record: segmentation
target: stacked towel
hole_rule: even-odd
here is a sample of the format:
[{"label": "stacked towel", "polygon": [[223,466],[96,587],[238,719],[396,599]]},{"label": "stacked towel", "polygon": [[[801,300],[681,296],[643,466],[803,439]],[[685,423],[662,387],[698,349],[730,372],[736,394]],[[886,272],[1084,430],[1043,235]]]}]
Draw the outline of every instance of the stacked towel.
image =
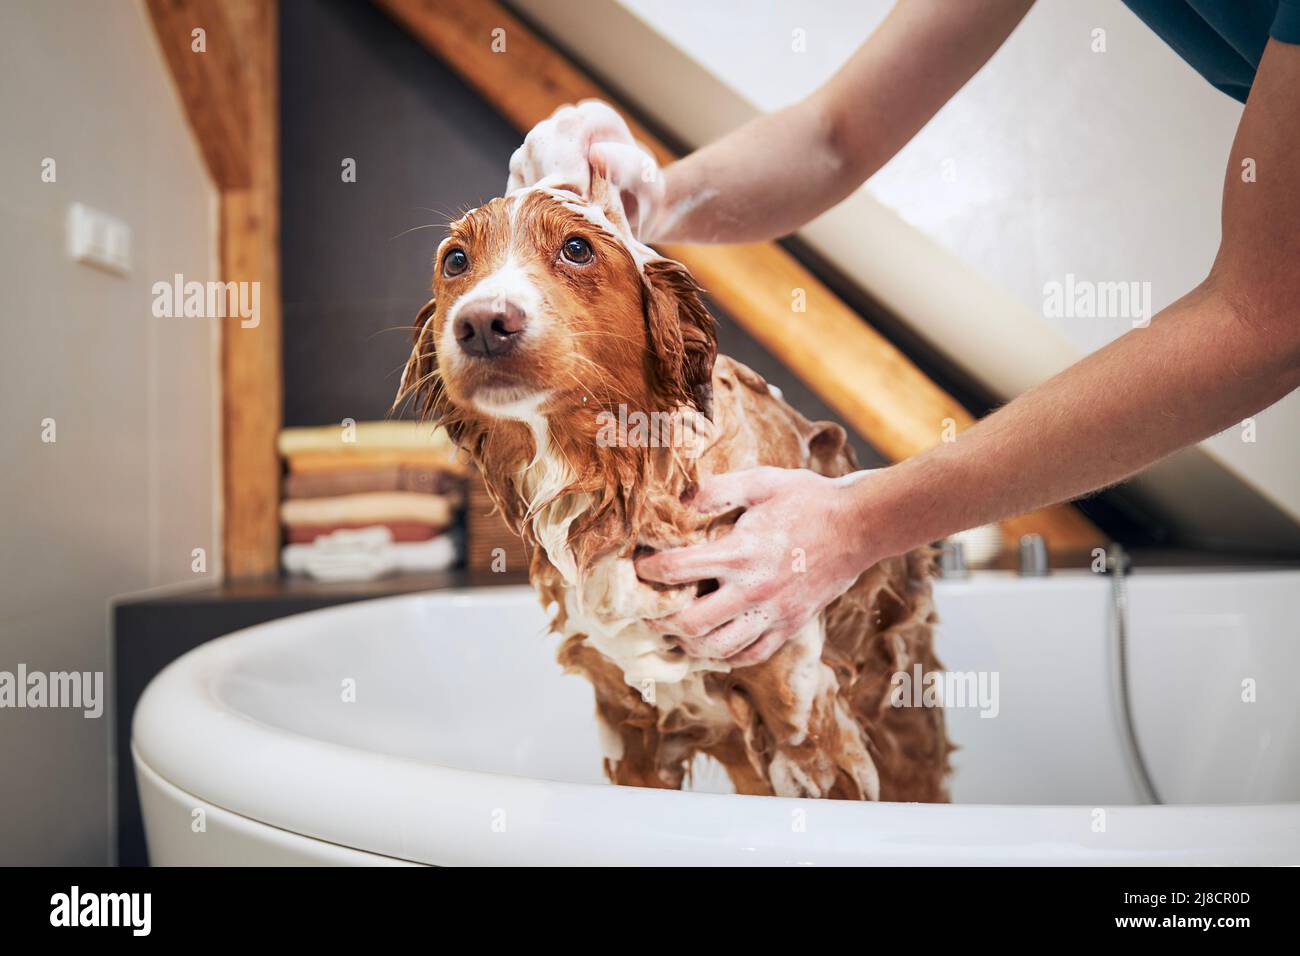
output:
[{"label": "stacked towel", "polygon": [[284,429],[277,444],[287,466],[280,515],[286,541],[281,560],[288,573],[305,573],[323,580],[366,580],[394,571],[435,570],[453,565],[460,556],[452,532],[458,520],[464,497],[465,466],[456,459],[455,449],[444,432],[411,422],[366,422],[347,425]]},{"label": "stacked towel", "polygon": [[360,493],[397,491],[447,495],[456,492],[461,484],[459,476],[447,471],[428,466],[394,464],[340,469],[290,472],[284,479],[284,494],[287,499],[308,499]]},{"label": "stacked towel", "polygon": [[289,544],[283,550],[282,559],[285,570],[292,574],[306,574],[323,581],[346,581],[369,580],[394,571],[417,572],[443,570],[456,562],[457,552],[452,536],[445,534],[422,542],[407,544],[395,543],[387,528],[371,527],[356,531],[340,530],[319,537],[312,544]]}]

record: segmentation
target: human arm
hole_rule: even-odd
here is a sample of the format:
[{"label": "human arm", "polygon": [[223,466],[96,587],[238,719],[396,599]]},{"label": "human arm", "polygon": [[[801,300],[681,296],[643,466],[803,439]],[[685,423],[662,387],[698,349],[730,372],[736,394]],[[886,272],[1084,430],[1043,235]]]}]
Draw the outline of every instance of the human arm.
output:
[{"label": "human arm", "polygon": [[[767,658],[871,564],[948,534],[1070,499],[1122,480],[1173,452],[1222,430],[1277,401],[1300,385],[1300,182],[1296,159],[1300,144],[1300,46],[1269,42],[1231,152],[1223,193],[1222,239],[1219,252],[1207,279],[1152,319],[1028,392],[947,443],[893,466],[835,481],[807,473],[760,469],[723,475],[703,483],[695,501],[707,511],[747,508],[729,533],[709,544],[650,555],[637,562],[641,577],[671,585],[715,577],[722,586],[656,626],[664,633],[679,635],[687,652],[746,664]],[[803,547],[805,572],[793,571],[785,551]],[[1256,175],[1251,182],[1241,176],[1243,159],[1253,159]]]},{"label": "human arm", "polygon": [[989,59],[1032,6],[1031,0],[898,0],[886,18],[834,76],[808,97],[774,113],[763,115],[662,170],[612,109],[597,101],[562,108],[532,131],[512,159],[508,189],[529,186],[549,177],[587,195],[593,168],[620,189],[634,231],[643,242],[748,242],[786,235],[844,199],[909,141],[949,99]]}]

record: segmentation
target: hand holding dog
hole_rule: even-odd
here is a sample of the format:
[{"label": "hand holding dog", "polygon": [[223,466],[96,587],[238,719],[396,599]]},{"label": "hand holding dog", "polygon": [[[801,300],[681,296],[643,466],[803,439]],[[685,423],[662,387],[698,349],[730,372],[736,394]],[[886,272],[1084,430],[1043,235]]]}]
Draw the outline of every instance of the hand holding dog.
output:
[{"label": "hand holding dog", "polygon": [[833,480],[808,470],[761,467],[711,477],[703,482],[691,503],[698,512],[719,514],[741,507],[745,509],[733,527],[712,542],[648,555],[636,561],[637,572],[643,579],[668,585],[681,585],[716,578],[719,588],[699,598],[683,611],[651,622],[657,631],[677,637],[684,650],[693,657],[723,659],[735,666],[765,662],[827,606],[849,588],[860,574],[880,557],[864,524],[854,486],[871,475],[862,471]]}]

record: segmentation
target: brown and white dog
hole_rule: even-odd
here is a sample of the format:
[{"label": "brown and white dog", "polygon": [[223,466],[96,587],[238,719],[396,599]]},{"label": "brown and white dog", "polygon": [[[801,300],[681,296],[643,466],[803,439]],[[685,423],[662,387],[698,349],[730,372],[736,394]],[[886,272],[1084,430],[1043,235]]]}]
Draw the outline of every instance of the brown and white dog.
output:
[{"label": "brown and white dog", "polygon": [[[439,419],[477,464],[502,515],[532,547],[531,579],[563,640],[558,660],[593,683],[609,778],[620,784],[678,789],[701,752],[721,762],[739,793],[901,801],[944,801],[949,749],[941,709],[889,705],[892,674],[940,668],[932,649],[931,553],[920,551],[881,561],[767,662],[745,667],[690,657],[646,622],[682,609],[699,590],[646,584],[634,573],[633,554],[702,541],[726,532],[740,512],[702,516],[685,503],[702,477],[757,465],[805,468],[833,477],[854,471],[855,459],[838,424],[809,422],[778,397],[758,374],[716,352],[716,328],[687,269],[632,240],[620,210],[597,178],[590,203],[566,188],[541,185],[493,200],[453,223],[435,258],[434,296],[416,318],[414,347],[397,397],[416,396],[422,415]],[[611,429],[611,422],[673,422],[667,441],[641,427]]]}]

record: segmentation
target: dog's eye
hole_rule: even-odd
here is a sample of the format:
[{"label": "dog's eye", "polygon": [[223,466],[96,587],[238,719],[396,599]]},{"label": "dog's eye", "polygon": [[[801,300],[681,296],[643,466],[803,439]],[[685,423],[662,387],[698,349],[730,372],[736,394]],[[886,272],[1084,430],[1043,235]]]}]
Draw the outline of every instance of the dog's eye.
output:
[{"label": "dog's eye", "polygon": [[585,264],[591,261],[593,257],[593,251],[588,241],[580,237],[574,236],[565,240],[561,251],[564,258],[568,261],[575,264]]},{"label": "dog's eye", "polygon": [[454,248],[447,253],[443,262],[443,274],[448,277],[453,277],[462,273],[469,267],[469,260],[467,255],[461,248]]}]

